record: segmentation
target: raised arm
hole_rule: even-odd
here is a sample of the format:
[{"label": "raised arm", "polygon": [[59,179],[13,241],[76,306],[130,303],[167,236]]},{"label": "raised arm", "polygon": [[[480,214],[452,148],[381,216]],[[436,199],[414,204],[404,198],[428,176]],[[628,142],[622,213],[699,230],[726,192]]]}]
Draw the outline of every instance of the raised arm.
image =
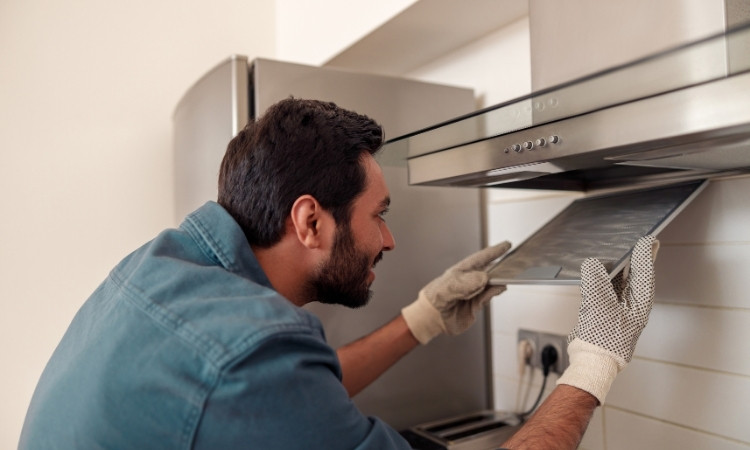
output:
[{"label": "raised arm", "polygon": [[586,430],[594,411],[599,404],[597,398],[587,392],[568,385],[558,385],[534,414],[515,435],[502,446],[508,449],[576,449],[580,442]]},{"label": "raised arm", "polygon": [[654,262],[659,244],[653,236],[645,236],[639,240],[633,251],[630,266],[611,282],[604,266],[597,259],[586,259],[581,268],[582,281],[581,286],[582,300],[577,324],[570,334],[568,350],[570,364],[558,381],[555,389],[531,418],[503,447],[511,449],[577,449],[596,406],[602,405],[615,377],[630,362],[638,339],[648,320],[653,303],[655,290]]}]

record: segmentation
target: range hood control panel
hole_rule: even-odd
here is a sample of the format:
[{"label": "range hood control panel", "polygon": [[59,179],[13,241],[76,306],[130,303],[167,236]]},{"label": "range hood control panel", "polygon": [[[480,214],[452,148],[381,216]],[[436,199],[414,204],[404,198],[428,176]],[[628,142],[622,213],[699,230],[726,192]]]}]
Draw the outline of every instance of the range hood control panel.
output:
[{"label": "range hood control panel", "polygon": [[532,150],[536,147],[544,147],[550,144],[558,144],[560,140],[559,136],[553,135],[546,138],[542,137],[538,138],[534,141],[524,141],[522,144],[516,143],[509,146],[504,149],[504,153],[512,153],[510,152],[520,153],[526,150]]}]

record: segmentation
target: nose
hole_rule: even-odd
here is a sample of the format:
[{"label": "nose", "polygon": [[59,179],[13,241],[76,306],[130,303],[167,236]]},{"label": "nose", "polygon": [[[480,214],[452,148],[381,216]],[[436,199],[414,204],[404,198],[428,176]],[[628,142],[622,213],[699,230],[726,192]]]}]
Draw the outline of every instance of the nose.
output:
[{"label": "nose", "polygon": [[395,249],[395,241],[394,237],[391,232],[386,223],[382,224],[383,229],[382,233],[383,237],[383,251],[389,251]]}]

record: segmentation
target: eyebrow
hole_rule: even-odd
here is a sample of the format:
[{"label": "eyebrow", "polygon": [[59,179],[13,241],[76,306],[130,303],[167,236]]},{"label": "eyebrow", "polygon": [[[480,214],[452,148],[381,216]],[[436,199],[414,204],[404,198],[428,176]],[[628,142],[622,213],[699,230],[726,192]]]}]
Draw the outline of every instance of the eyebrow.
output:
[{"label": "eyebrow", "polygon": [[387,209],[389,206],[391,202],[390,196],[386,196],[380,203],[379,206],[380,208]]}]

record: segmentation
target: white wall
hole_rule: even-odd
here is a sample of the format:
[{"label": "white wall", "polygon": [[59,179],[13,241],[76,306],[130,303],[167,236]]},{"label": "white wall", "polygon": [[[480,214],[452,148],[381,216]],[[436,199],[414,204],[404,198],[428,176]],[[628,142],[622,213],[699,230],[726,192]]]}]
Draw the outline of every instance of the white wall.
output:
[{"label": "white wall", "polygon": [[26,408],[39,374],[76,310],[119,259],[166,227],[172,226],[171,112],[184,91],[208,69],[232,53],[274,57],[274,2],[261,0],[184,2],[175,0],[112,2],[85,0],[70,2],[39,0],[10,0],[0,2],[0,212],[0,359],[3,363],[0,385],[5,387],[0,404],[0,448],[15,448]]}]

